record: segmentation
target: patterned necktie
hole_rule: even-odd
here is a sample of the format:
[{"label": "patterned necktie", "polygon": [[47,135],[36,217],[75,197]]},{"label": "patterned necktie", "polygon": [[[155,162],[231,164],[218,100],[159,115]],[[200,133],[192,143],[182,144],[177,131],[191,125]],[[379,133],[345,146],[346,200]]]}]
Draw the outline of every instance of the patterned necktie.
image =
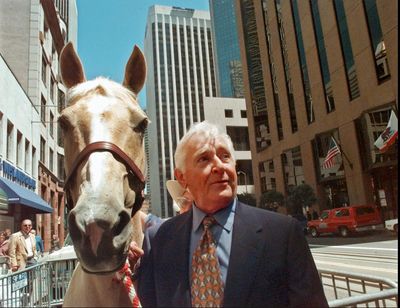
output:
[{"label": "patterned necktie", "polygon": [[204,232],[201,237],[199,244],[194,253],[192,259],[192,274],[191,285],[192,307],[218,307],[222,306],[224,287],[221,277],[219,264],[216,249],[216,245],[213,239],[213,236],[210,230],[211,226],[216,222],[215,218],[211,216],[206,216],[203,221]]}]

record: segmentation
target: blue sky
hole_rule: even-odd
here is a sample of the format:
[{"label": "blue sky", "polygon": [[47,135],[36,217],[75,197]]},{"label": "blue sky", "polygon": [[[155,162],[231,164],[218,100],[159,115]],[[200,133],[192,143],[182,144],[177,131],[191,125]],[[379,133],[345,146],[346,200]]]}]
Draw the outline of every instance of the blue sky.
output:
[{"label": "blue sky", "polygon": [[[125,65],[135,44],[143,50],[146,20],[149,7],[155,4],[205,10],[209,10],[209,0],[161,0],[157,1],[145,0],[77,0],[78,16],[78,53],[83,63],[87,80],[99,76],[107,77],[117,82],[121,82],[123,78]],[[145,107],[145,89],[143,89],[139,96],[140,104]]]}]

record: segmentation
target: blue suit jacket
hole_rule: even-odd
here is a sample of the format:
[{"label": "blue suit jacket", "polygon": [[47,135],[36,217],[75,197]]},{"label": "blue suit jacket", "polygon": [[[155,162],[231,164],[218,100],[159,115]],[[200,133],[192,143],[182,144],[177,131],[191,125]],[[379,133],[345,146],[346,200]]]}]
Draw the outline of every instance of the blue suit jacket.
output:
[{"label": "blue suit jacket", "polygon": [[[224,306],[242,307],[246,306],[279,307],[328,307],[327,303],[315,264],[303,233],[296,220],[292,218],[261,209],[248,206],[238,202],[234,221],[232,244],[228,271],[224,294]],[[138,294],[143,306],[158,307],[156,306],[185,307],[191,306],[189,272],[189,248],[192,223],[192,210],[165,221],[159,228],[154,237],[150,238],[151,250],[145,252],[138,274]]]}]

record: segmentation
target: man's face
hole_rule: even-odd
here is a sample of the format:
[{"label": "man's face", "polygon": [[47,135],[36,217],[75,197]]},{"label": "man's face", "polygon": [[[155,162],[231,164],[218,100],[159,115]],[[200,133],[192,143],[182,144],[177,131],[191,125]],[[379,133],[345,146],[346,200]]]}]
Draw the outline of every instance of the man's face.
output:
[{"label": "man's face", "polygon": [[31,220],[24,220],[21,224],[21,231],[26,234],[29,234],[31,229],[32,229],[32,224]]},{"label": "man's face", "polygon": [[186,145],[186,152],[185,171],[176,170],[176,176],[182,186],[187,187],[192,195],[197,207],[207,213],[213,213],[229,205],[236,194],[237,182],[237,177],[235,167],[235,162],[224,139],[220,137],[213,139],[208,138],[201,134],[196,134],[190,138]]}]

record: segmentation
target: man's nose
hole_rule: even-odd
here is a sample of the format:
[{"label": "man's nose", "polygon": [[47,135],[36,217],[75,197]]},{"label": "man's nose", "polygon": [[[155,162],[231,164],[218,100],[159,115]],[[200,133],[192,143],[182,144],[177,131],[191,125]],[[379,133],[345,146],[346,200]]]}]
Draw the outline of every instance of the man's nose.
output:
[{"label": "man's nose", "polygon": [[219,157],[216,156],[213,160],[213,164],[212,171],[216,173],[219,172],[223,171],[224,169],[224,165],[222,161]]}]

